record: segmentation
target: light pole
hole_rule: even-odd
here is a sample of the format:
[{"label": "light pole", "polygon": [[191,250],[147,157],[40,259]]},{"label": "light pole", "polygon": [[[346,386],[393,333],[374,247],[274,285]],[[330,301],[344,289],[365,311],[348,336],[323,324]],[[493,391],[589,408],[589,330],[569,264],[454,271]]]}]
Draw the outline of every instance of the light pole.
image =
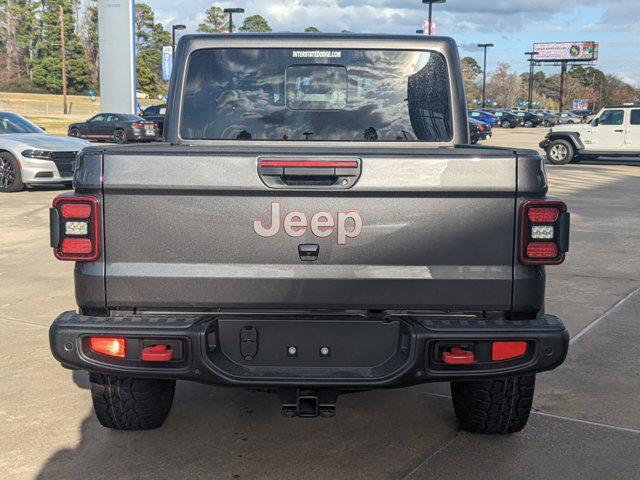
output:
[{"label": "light pole", "polygon": [[537,53],[538,52],[532,51],[524,53],[529,56],[530,69],[528,87],[528,109],[530,110],[532,107],[533,96],[534,78],[534,64],[535,60],[534,58]]},{"label": "light pole", "polygon": [[175,39],[177,30],[182,30],[186,29],[186,26],[182,24],[176,24],[172,26],[172,61],[175,61],[175,47],[176,41]]},{"label": "light pole", "polygon": [[233,33],[233,23],[232,21],[233,13],[243,13],[246,11],[242,8],[225,8],[223,11],[229,15],[229,33]]},{"label": "light pole", "polygon": [[478,44],[477,46],[484,49],[483,75],[483,80],[482,101],[482,108],[484,109],[486,105],[486,79],[487,49],[494,46],[494,44],[489,43],[485,44]]},{"label": "light pole", "polygon": [[439,4],[446,3],[446,0],[422,0],[423,5],[424,4],[428,4],[428,30],[427,34],[431,36],[433,30],[432,25],[432,16],[433,4],[435,3]]}]

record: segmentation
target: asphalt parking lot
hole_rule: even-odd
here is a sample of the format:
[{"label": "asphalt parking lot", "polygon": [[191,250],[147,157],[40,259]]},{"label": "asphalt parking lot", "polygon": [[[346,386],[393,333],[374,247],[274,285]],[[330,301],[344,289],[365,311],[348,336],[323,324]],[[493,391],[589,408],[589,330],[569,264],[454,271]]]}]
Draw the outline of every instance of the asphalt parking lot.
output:
[{"label": "asphalt parking lot", "polygon": [[[573,215],[571,252],[565,265],[548,269],[547,310],[565,320],[573,338],[567,362],[556,371],[539,375],[534,405],[536,409],[524,433],[502,437],[486,437],[459,431],[448,397],[448,385],[436,384],[407,389],[346,395],[340,398],[335,419],[289,419],[280,416],[277,396],[179,382],[172,412],[163,428],[148,432],[116,432],[101,428],[92,413],[87,377],[61,368],[48,352],[48,326],[58,313],[75,308],[71,263],[55,261],[48,245],[48,206],[61,189],[50,188],[0,195],[0,417],[1,432],[0,470],[4,479],[146,478],[235,479],[443,479],[447,478],[500,479],[635,479],[640,477],[640,378],[640,162],[599,160],[585,164],[548,168],[551,193],[566,200]],[[497,130],[489,145],[535,146],[546,130],[519,130],[515,132]]]}]

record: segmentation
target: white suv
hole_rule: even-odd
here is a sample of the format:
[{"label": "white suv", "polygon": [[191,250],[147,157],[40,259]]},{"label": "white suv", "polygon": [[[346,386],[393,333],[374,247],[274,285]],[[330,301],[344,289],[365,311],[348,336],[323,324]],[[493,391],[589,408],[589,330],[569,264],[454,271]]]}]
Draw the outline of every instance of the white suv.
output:
[{"label": "white suv", "polygon": [[548,161],[559,165],[578,162],[585,159],[592,159],[601,156],[640,156],[640,105],[630,106],[604,107],[590,123],[584,124],[560,125],[553,127],[540,145],[546,152]]}]

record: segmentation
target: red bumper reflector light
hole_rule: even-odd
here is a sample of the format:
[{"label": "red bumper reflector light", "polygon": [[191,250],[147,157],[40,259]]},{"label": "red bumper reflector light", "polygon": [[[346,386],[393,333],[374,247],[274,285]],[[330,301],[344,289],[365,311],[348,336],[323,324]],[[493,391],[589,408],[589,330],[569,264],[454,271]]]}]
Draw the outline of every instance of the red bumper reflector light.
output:
[{"label": "red bumper reflector light", "polygon": [[527,245],[527,257],[534,259],[555,259],[558,255],[558,249],[556,243],[546,242],[532,242]]},{"label": "red bumper reflector light", "polygon": [[559,209],[555,208],[545,207],[532,207],[528,209],[528,217],[530,222],[535,223],[552,223],[557,221],[560,213]]},{"label": "red bumper reflector light", "polygon": [[475,361],[475,357],[473,352],[463,349],[459,347],[455,347],[450,349],[450,351],[443,353],[442,358],[445,363],[451,365],[472,365]]},{"label": "red bumper reflector light", "polygon": [[85,219],[90,217],[91,213],[91,205],[87,204],[79,203],[63,203],[60,208],[61,213],[64,218]]},{"label": "red bumper reflector light", "polygon": [[126,352],[125,339],[120,337],[90,337],[90,346],[92,351],[112,357],[124,358]]},{"label": "red bumper reflector light", "polygon": [[502,341],[500,342],[493,342],[492,347],[492,361],[500,361],[519,357],[525,354],[527,350],[527,341]]},{"label": "red bumper reflector light", "polygon": [[141,357],[143,361],[154,362],[166,362],[172,360],[173,356],[173,351],[166,345],[155,345],[153,346],[144,348],[142,351]]},{"label": "red bumper reflector light", "polygon": [[358,168],[358,161],[302,161],[280,160],[260,160],[260,167],[281,167],[288,168],[292,167],[299,168]]},{"label": "red bumper reflector light", "polygon": [[61,249],[62,253],[71,255],[75,254],[79,254],[84,255],[91,254],[93,250],[93,246],[91,240],[87,238],[65,238],[62,242]]}]

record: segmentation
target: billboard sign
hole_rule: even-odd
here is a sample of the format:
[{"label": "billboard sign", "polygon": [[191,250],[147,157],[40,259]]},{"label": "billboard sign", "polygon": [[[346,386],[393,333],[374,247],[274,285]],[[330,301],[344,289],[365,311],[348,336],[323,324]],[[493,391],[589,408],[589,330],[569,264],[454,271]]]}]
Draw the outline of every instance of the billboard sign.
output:
[{"label": "billboard sign", "polygon": [[171,46],[164,46],[162,50],[162,79],[165,81],[169,81],[171,76],[173,60],[173,52]]},{"label": "billboard sign", "polygon": [[598,59],[598,42],[589,41],[587,42],[569,42],[547,43],[535,43],[532,50],[536,52],[534,59],[539,62],[568,61],[594,61]]},{"label": "billboard sign", "polygon": [[588,110],[589,108],[589,100],[587,99],[574,99],[572,102],[572,109],[575,110]]}]

